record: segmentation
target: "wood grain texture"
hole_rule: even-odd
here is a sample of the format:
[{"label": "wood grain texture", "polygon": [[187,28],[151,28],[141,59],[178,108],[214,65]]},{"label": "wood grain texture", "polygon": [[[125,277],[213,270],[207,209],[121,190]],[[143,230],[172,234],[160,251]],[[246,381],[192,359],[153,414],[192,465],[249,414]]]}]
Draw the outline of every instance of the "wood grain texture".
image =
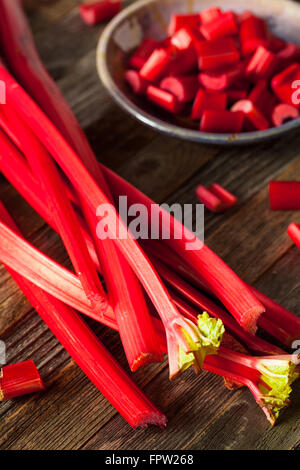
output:
[{"label": "wood grain texture", "polygon": [[[206,242],[245,279],[297,314],[299,310],[300,283],[299,278],[300,254],[285,233],[288,223],[299,218],[296,212],[270,212],[268,205],[267,181],[274,178],[300,179],[300,137],[295,133],[278,141],[257,146],[234,149],[226,149],[183,142],[160,135],[134,121],[113,103],[99,82],[95,67],[95,49],[102,26],[87,29],[78,16],[76,0],[44,1],[30,0],[28,4],[31,21],[41,56],[84,127],[99,159],[159,202],[196,203],[195,189],[198,184],[220,183],[238,196],[239,203],[232,211],[222,215],[206,214]],[[165,431],[154,428],[133,431],[82,373],[26,301],[4,269],[0,266],[0,338],[6,342],[9,363],[31,358],[35,361],[49,387],[45,393],[2,403],[0,407],[0,449],[283,449],[300,448],[300,383],[296,384],[291,408],[282,415],[279,425],[272,430],[248,390],[230,392],[224,388],[222,379],[205,372],[197,378],[190,371],[174,382],[169,383],[167,363],[153,365],[136,373],[134,379],[167,415],[170,423]],[[0,178],[0,195],[29,241],[57,260],[69,266],[69,260],[59,239],[5,181]],[[93,322],[88,322],[124,367],[128,370],[118,334]]]}]

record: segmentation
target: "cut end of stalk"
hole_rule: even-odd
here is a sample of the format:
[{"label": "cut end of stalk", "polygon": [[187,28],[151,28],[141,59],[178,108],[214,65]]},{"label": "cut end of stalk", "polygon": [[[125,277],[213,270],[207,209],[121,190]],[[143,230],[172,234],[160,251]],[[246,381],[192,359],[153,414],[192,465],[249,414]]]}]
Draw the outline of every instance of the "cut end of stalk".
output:
[{"label": "cut end of stalk", "polygon": [[254,335],[255,335],[258,327],[257,324],[258,319],[265,310],[263,306],[256,306],[245,312],[241,319],[240,323],[243,328],[250,333]]},{"label": "cut end of stalk", "polygon": [[150,364],[155,363],[159,363],[163,362],[163,355],[155,352],[151,353],[143,354],[141,354],[139,358],[135,360],[131,366],[131,370],[132,372],[136,372],[140,367],[144,367]]},{"label": "cut end of stalk", "polygon": [[280,357],[272,359],[262,358],[258,364],[258,369],[261,373],[261,383],[259,387],[261,394],[259,401],[270,423],[274,426],[281,410],[289,405],[290,403],[289,397],[292,391],[291,384],[299,377],[299,373],[296,372],[296,364],[289,358]]},{"label": "cut end of stalk", "polygon": [[173,338],[170,331],[167,331],[168,347],[170,374],[170,380],[174,379],[180,373],[192,366],[197,374],[202,370],[203,364],[206,356],[216,354],[221,343],[225,329],[221,320],[209,316],[207,312],[203,312],[203,314],[199,316],[196,324],[187,319],[178,320],[174,323]]},{"label": "cut end of stalk", "polygon": [[166,427],[168,421],[165,415],[157,411],[153,411],[146,416],[143,415],[137,422],[135,428],[143,427],[147,428],[150,425],[158,426],[162,429]]}]

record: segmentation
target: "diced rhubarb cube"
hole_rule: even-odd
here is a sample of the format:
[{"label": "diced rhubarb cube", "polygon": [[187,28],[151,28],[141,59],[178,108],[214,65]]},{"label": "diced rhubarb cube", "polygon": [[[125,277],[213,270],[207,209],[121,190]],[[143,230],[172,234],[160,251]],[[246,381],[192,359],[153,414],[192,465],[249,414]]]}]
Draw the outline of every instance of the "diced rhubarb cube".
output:
[{"label": "diced rhubarb cube", "polygon": [[169,92],[152,85],[147,88],[146,94],[149,101],[173,114],[177,114],[183,110],[183,106],[172,93]]},{"label": "diced rhubarb cube", "polygon": [[146,91],[148,84],[148,82],[140,76],[140,74],[135,70],[127,70],[125,73],[125,79],[127,83],[128,83],[135,94],[144,94]]},{"label": "diced rhubarb cube", "polygon": [[199,24],[199,15],[197,14],[173,14],[168,28],[168,32],[169,36],[173,36],[179,29],[184,28],[198,28]]},{"label": "diced rhubarb cube", "polygon": [[260,130],[265,130],[270,127],[268,120],[264,116],[254,105],[250,100],[242,100],[232,105],[234,106],[230,109],[234,112],[240,112],[244,113],[245,119],[245,129],[249,131]]},{"label": "diced rhubarb cube", "polygon": [[271,77],[274,73],[278,64],[278,60],[276,55],[264,47],[263,46],[259,46],[250,61],[246,69],[246,75],[254,79],[254,80],[261,79],[267,79]]},{"label": "diced rhubarb cube", "polygon": [[227,96],[225,92],[216,91],[202,90],[202,89],[198,91],[192,110],[191,119],[196,120],[201,118],[205,110],[221,110],[221,111],[226,109],[227,101]]},{"label": "diced rhubarb cube", "polygon": [[166,70],[172,59],[169,53],[164,49],[155,49],[152,53],[140,71],[140,76],[149,82],[153,82],[159,78],[164,72]]},{"label": "diced rhubarb cube", "polygon": [[244,55],[251,55],[260,46],[268,47],[269,38],[268,29],[265,21],[262,19],[252,15],[242,21],[240,27],[240,41],[242,50]]},{"label": "diced rhubarb cube", "polygon": [[228,88],[238,81],[239,79],[243,77],[245,71],[245,67],[244,63],[240,63],[233,66],[223,67],[214,71],[208,72],[204,72],[200,73],[198,77],[201,85],[207,89],[212,90],[224,90]]},{"label": "diced rhubarb cube", "polygon": [[200,31],[204,37],[208,40],[218,39],[222,37],[229,36],[237,34],[238,30],[236,19],[234,14],[230,11],[228,11],[211,20],[211,21],[204,24],[200,27]]},{"label": "diced rhubarb cube", "polygon": [[190,102],[194,99],[199,88],[199,84],[198,79],[196,75],[189,76],[173,76],[164,78],[160,84],[160,88],[164,90],[168,91],[175,95],[179,102],[182,103]]},{"label": "diced rhubarb cube", "polygon": [[197,45],[197,50],[199,62],[199,66],[200,70],[213,70],[218,68],[224,66],[237,63],[240,59],[240,55],[237,49],[235,42],[232,38],[223,38],[210,41],[202,42]]},{"label": "diced rhubarb cube", "polygon": [[244,115],[242,112],[220,111],[210,110],[206,110],[203,114],[201,122],[200,129],[202,132],[219,133],[225,133],[236,134],[241,132],[243,127]]}]

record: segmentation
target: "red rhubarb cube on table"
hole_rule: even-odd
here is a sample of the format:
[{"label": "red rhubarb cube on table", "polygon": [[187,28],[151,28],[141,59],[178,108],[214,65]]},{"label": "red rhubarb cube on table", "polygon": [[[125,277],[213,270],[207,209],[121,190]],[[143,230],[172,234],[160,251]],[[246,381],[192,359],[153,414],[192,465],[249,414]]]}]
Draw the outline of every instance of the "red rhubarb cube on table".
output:
[{"label": "red rhubarb cube on table", "polygon": [[218,39],[199,43],[197,46],[197,50],[200,70],[213,70],[218,68],[224,66],[237,63],[240,58],[239,50],[238,52],[235,42],[232,38],[221,38],[223,39]]},{"label": "red rhubarb cube on table", "polygon": [[108,20],[112,18],[120,12],[122,7],[122,3],[121,0],[105,0],[101,1],[98,1],[87,4],[80,4],[79,11],[81,16],[84,22],[88,25],[94,25],[102,21]]},{"label": "red rhubarb cube on table", "polygon": [[204,90],[200,89],[197,94],[196,98],[194,102],[192,110],[191,119],[196,120],[201,118],[205,110],[225,110],[227,103],[227,97],[226,93],[218,91],[214,91]]}]

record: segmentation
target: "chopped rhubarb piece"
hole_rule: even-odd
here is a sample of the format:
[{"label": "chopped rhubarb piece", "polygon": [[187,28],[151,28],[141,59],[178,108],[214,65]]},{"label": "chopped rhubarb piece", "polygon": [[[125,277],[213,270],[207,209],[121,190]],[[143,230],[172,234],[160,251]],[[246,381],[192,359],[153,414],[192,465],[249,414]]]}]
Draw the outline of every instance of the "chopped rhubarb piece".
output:
[{"label": "chopped rhubarb piece", "polygon": [[227,100],[228,104],[231,105],[238,101],[243,100],[247,98],[248,91],[247,88],[231,88],[226,90]]},{"label": "chopped rhubarb piece", "polygon": [[239,25],[240,24],[245,20],[253,16],[253,14],[250,10],[246,10],[242,13],[238,14],[236,14],[236,18]]},{"label": "chopped rhubarb piece", "polygon": [[169,36],[173,36],[179,29],[184,28],[195,28],[197,29],[199,25],[199,15],[197,14],[173,14],[171,18],[170,23],[168,28],[168,32]]},{"label": "chopped rhubarb piece", "polygon": [[[270,38],[268,49],[275,53],[279,53],[279,52],[284,50],[287,45],[287,44],[285,41],[278,37],[274,35]],[[277,56],[278,58],[278,55]]]},{"label": "chopped rhubarb piece", "polygon": [[269,184],[269,192],[270,206],[271,210],[300,210],[300,182],[296,181],[271,181]]},{"label": "chopped rhubarb piece", "polygon": [[274,125],[274,126],[278,127],[285,123],[286,122],[291,120],[296,119],[299,117],[299,112],[297,108],[293,106],[286,104],[280,104],[274,107],[272,114],[272,121]]},{"label": "chopped rhubarb piece", "polygon": [[231,133],[235,134],[240,133],[243,127],[244,116],[242,112],[234,113],[230,111],[223,111],[205,110],[202,117],[200,129],[202,132],[223,133]]},{"label": "chopped rhubarb piece", "polygon": [[209,90],[224,90],[228,88],[241,78],[242,78],[245,70],[245,67],[243,63],[241,63],[234,66],[224,67],[214,71],[208,72],[204,72],[200,73],[198,77],[200,84]]},{"label": "chopped rhubarb piece", "polygon": [[207,209],[213,212],[221,212],[222,210],[222,201],[214,194],[207,188],[202,185],[199,185],[196,190],[196,193],[198,198],[202,204],[204,204]]},{"label": "chopped rhubarb piece", "polygon": [[258,110],[250,100],[242,100],[232,105],[234,106],[230,109],[234,112],[243,112],[245,116],[245,129],[249,131],[258,130],[265,130],[269,128],[269,123],[262,113]]},{"label": "chopped rhubarb piece", "polygon": [[173,114],[178,114],[182,109],[182,104],[177,100],[176,96],[169,92],[161,89],[152,85],[147,88],[147,97],[151,102]]},{"label": "chopped rhubarb piece", "polygon": [[202,10],[199,14],[201,24],[203,24],[208,23],[222,15],[222,12],[220,8],[216,7],[212,7],[207,9]]},{"label": "chopped rhubarb piece", "polygon": [[237,34],[238,30],[236,20],[234,14],[230,11],[223,13],[218,16],[210,21],[205,23],[200,27],[200,31],[207,40],[211,40],[216,39],[222,37],[229,36]]},{"label": "chopped rhubarb piece", "polygon": [[261,111],[267,119],[271,119],[272,113],[277,101],[274,95],[272,95],[268,89],[266,80],[263,79],[258,81],[256,85],[251,92],[247,98],[253,103],[255,107]]},{"label": "chopped rhubarb piece", "polygon": [[271,84],[273,91],[282,102],[295,106],[300,109],[300,64],[294,63],[286,69],[277,75],[272,78]]},{"label": "chopped rhubarb piece", "polygon": [[201,34],[198,30],[189,28],[182,28],[176,32],[171,38],[170,43],[174,46],[179,50],[185,50],[193,46],[193,44],[204,40],[203,36]]},{"label": "chopped rhubarb piece", "polygon": [[227,96],[224,92],[204,90],[200,89],[197,94],[192,110],[191,119],[196,120],[201,118],[205,110],[210,110],[221,111],[226,109],[227,101]]},{"label": "chopped rhubarb piece", "polygon": [[221,38],[223,39],[218,39],[204,42],[200,42],[197,46],[197,50],[199,61],[199,66],[200,70],[212,70],[224,66],[237,63],[239,61],[240,55],[237,49],[235,42],[232,38]]},{"label": "chopped rhubarb piece", "polygon": [[226,209],[233,207],[237,203],[237,199],[234,195],[217,183],[213,183],[209,188],[209,190],[219,198],[222,202],[222,206],[225,210]]},{"label": "chopped rhubarb piece", "polygon": [[179,51],[176,50],[165,72],[165,75],[181,76],[190,74],[196,72],[198,63],[197,55],[195,51],[194,47],[189,47],[191,48],[185,50]]},{"label": "chopped rhubarb piece", "polygon": [[129,65],[135,69],[140,70],[148,59],[155,49],[159,48],[159,42],[151,38],[147,38],[143,40],[143,41],[129,61]]},{"label": "chopped rhubarb piece", "polygon": [[287,59],[292,61],[296,61],[300,60],[300,46],[299,46],[294,43],[284,43],[285,47],[280,50],[276,56],[280,59]]},{"label": "chopped rhubarb piece", "polygon": [[199,199],[207,208],[213,212],[222,212],[232,207],[237,202],[237,198],[230,193],[219,185],[215,183],[206,189],[203,185],[199,185],[196,191],[197,195]]},{"label": "chopped rhubarb piece", "polygon": [[169,92],[176,96],[176,97],[180,103],[184,103],[192,101],[194,99],[199,88],[199,84],[198,79],[196,75],[189,76],[179,76],[165,77],[160,84],[160,88]]},{"label": "chopped rhubarb piece", "polygon": [[247,17],[241,22],[240,27],[240,39],[242,50],[244,55],[250,55],[256,51],[259,46],[263,46],[267,47],[269,40],[267,27],[266,22],[262,19],[252,15]]},{"label": "chopped rhubarb piece", "polygon": [[171,57],[169,53],[164,49],[155,49],[143,66],[140,71],[140,76],[144,79],[152,82],[158,79],[163,73],[166,69],[168,65],[171,61]]},{"label": "chopped rhubarb piece", "polygon": [[290,224],[287,230],[288,235],[298,248],[300,248],[300,224],[293,223],[291,224]]},{"label": "chopped rhubarb piece", "polygon": [[148,84],[148,82],[140,76],[140,74],[135,70],[127,70],[125,73],[125,79],[126,81],[130,86],[135,94],[144,94],[146,91]]},{"label": "chopped rhubarb piece", "polygon": [[120,12],[122,7],[122,2],[119,0],[104,0],[100,1],[97,1],[93,3],[85,4],[81,4],[79,8],[80,14],[84,22],[88,25],[94,25],[102,21],[109,20]]},{"label": "chopped rhubarb piece", "polygon": [[263,46],[259,46],[250,61],[246,69],[246,76],[256,79],[254,80],[261,79],[267,79],[271,77],[274,73],[278,64],[278,60],[275,54],[270,51]]},{"label": "chopped rhubarb piece", "polygon": [[40,391],[44,391],[46,388],[43,382],[33,361],[24,362],[6,366],[0,370],[0,400],[6,400]]}]

